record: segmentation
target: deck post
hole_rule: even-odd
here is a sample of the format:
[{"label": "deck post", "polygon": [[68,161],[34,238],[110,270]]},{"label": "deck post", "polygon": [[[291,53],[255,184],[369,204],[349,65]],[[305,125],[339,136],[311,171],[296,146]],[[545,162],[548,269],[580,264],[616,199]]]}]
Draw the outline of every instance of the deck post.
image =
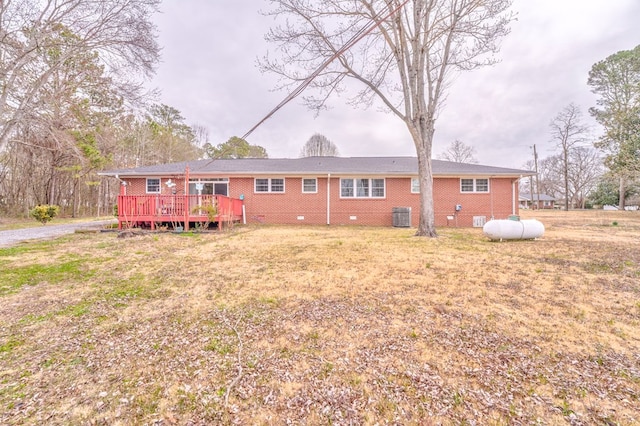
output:
[{"label": "deck post", "polygon": [[183,204],[184,216],[184,230],[187,231],[189,230],[189,217],[190,213],[189,204],[189,165],[187,164],[185,168],[184,196]]},{"label": "deck post", "polygon": [[[123,203],[124,205],[124,197],[122,197],[122,193],[118,198],[117,204],[118,208],[118,230],[122,230],[122,221],[121,219],[123,215],[122,212],[124,208]],[[122,188],[121,191],[122,192]]]},{"label": "deck post", "polygon": [[224,210],[224,198],[218,195],[216,195],[217,212],[218,226],[218,231],[222,231],[223,227],[222,220],[222,214]]},{"label": "deck post", "polygon": [[[127,182],[122,180],[118,179],[120,182],[120,188],[118,200],[118,229],[121,230],[122,228],[122,222],[121,218],[123,217],[123,212],[127,207],[123,208],[122,204],[124,204],[124,197],[127,193],[126,188]],[[122,199],[122,203],[121,202]]]}]

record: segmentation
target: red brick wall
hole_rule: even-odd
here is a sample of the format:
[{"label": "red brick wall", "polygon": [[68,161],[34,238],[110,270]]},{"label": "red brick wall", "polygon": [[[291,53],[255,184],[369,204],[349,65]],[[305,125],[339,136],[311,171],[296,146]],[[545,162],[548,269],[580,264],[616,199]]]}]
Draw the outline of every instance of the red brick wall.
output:
[{"label": "red brick wall", "polygon": [[[327,177],[317,178],[317,194],[302,193],[302,177],[289,177],[285,179],[285,193],[254,193],[254,177],[231,177],[229,184],[229,196],[238,198],[243,195],[248,223],[297,224],[327,224]],[[497,218],[505,218],[512,214],[513,198],[512,178],[491,178],[489,193],[460,193],[460,178],[434,178],[434,200],[436,226],[455,226],[470,227],[473,223],[473,216],[486,216],[486,220]],[[392,208],[397,207],[412,207],[411,225],[417,226],[420,208],[419,194],[411,194],[411,178],[386,178],[386,199],[372,199],[340,198],[340,177],[332,177],[330,187],[331,225],[346,224],[384,226],[391,226],[393,222]],[[146,179],[128,179],[127,195],[144,195],[146,191]],[[173,177],[179,195],[183,193],[184,181]],[[171,194],[170,190],[165,186],[166,179],[161,179],[162,194]],[[461,211],[455,213],[455,207],[459,203],[462,207]],[[516,202],[516,215],[518,207]]]},{"label": "red brick wall", "polygon": [[[146,195],[146,178],[128,178],[124,180],[128,183],[125,188],[126,194],[123,195]],[[172,189],[167,186],[166,183],[169,179],[177,185],[172,188],[176,190],[176,194],[185,195],[184,178],[172,177],[170,178],[161,178],[160,185],[161,195],[172,195]]]},{"label": "red brick wall", "polygon": [[[493,218],[503,219],[512,214],[513,204],[513,189],[512,185],[513,179],[509,178],[490,178],[490,193],[460,193],[460,178],[435,178],[434,183],[435,217],[437,226],[473,226],[473,216],[486,216],[486,220]],[[454,208],[458,204],[463,207],[457,214]],[[515,214],[518,214],[518,205],[516,201]],[[453,221],[447,218],[454,215]],[[517,191],[515,195],[517,201]]]}]

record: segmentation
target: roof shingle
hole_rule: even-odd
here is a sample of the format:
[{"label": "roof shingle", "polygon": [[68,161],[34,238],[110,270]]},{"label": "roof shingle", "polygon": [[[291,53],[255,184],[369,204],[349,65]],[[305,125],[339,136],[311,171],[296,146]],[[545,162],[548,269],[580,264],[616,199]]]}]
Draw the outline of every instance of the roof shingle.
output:
[{"label": "roof shingle", "polygon": [[[307,157],[291,159],[284,158],[272,159],[247,158],[243,159],[209,159],[156,165],[125,169],[107,170],[98,174],[108,176],[132,177],[137,176],[158,176],[183,174],[188,165],[191,174],[196,175],[216,174],[235,175],[324,175],[328,174],[351,175],[413,176],[418,174],[418,163],[416,157]],[[439,160],[432,160],[433,176],[525,176],[533,174],[531,171],[473,164],[452,162]]]}]

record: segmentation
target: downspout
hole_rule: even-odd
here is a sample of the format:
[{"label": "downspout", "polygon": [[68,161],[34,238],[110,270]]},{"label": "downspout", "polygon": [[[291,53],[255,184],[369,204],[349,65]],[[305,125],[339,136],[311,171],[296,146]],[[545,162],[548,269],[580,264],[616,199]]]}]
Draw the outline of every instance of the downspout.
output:
[{"label": "downspout", "polygon": [[126,190],[127,182],[119,178],[119,177],[117,174],[113,176],[120,182],[120,188],[119,195],[126,195]]},{"label": "downspout", "polygon": [[493,179],[491,176],[489,179],[490,200],[490,207],[491,219],[493,219],[495,218],[494,209],[494,198],[493,183]]},{"label": "downspout", "polygon": [[512,215],[516,215],[516,199],[517,201],[516,192],[516,184],[518,181],[518,179],[512,181]]},{"label": "downspout", "polygon": [[331,175],[332,174],[328,173],[327,178],[327,225],[330,225],[330,183]]}]

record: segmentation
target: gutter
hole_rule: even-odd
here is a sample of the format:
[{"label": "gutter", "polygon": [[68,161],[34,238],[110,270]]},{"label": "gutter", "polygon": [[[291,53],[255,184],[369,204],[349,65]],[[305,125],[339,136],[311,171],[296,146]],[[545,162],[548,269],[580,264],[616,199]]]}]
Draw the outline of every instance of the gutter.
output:
[{"label": "gutter", "polygon": [[120,189],[119,194],[122,195],[126,195],[126,187],[128,184],[128,182],[121,179],[120,178],[118,174],[116,174],[112,176],[120,182]]}]

